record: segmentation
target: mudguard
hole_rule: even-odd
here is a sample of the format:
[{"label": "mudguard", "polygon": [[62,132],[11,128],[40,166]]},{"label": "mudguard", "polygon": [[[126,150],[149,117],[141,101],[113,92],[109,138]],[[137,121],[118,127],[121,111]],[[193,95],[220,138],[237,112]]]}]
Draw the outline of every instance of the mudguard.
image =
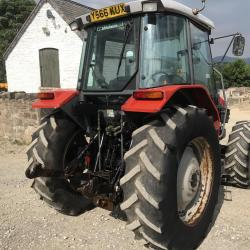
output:
[{"label": "mudguard", "polygon": [[81,113],[79,101],[79,91],[75,90],[60,89],[60,90],[47,91],[43,93],[45,93],[54,94],[48,99],[39,99],[35,101],[32,105],[33,110],[34,109],[46,109],[50,112],[46,113],[45,117],[58,112],[62,112],[72,119],[76,124],[84,130],[86,130],[88,125],[87,122],[86,117],[79,114]]},{"label": "mudguard", "polygon": [[35,109],[56,109],[60,108],[71,100],[76,96],[79,95],[79,91],[75,90],[70,90],[66,89],[62,90],[61,89],[59,90],[47,91],[48,93],[52,93],[54,94],[54,98],[46,99],[39,99],[32,104],[32,108]]},{"label": "mudguard", "polygon": [[216,130],[220,130],[220,118],[218,110],[214,102],[211,97],[206,88],[202,85],[194,84],[196,85],[176,85],[166,86],[148,89],[140,89],[139,91],[163,91],[163,98],[158,100],[139,100],[134,98],[134,96],[130,97],[122,106],[122,110],[125,112],[133,112],[152,113],[156,113],[161,111],[173,98],[178,92],[184,92],[188,94],[192,100],[192,104],[200,108],[204,108],[208,111],[208,115],[213,117],[214,123]]}]

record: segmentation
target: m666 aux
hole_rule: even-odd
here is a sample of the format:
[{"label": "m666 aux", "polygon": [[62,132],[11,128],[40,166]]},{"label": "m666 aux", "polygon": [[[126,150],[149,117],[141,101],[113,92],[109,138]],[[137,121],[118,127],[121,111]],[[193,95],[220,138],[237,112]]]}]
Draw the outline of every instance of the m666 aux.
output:
[{"label": "m666 aux", "polygon": [[[39,93],[33,108],[42,109],[46,114],[41,120],[41,124],[33,135],[33,140],[27,152],[28,158],[28,166],[26,176],[34,180],[32,186],[42,199],[59,211],[69,215],[76,215],[94,205],[119,213],[125,213],[127,220],[127,228],[133,231],[138,238],[142,238],[152,247],[160,249],[194,249],[198,247],[211,229],[221,206],[221,183],[240,186],[245,188],[249,187],[249,163],[250,122],[245,121],[237,123],[232,134],[228,146],[221,146],[220,141],[225,135],[225,124],[229,118],[226,97],[219,95],[219,88],[224,93],[223,77],[213,64],[210,47],[216,40],[210,37],[215,24],[199,13],[205,8],[205,0],[201,9],[191,9],[177,2],[169,0],[150,1],[138,0],[105,8],[82,16],[71,23],[72,30],[85,30],[87,43],[81,61],[78,85],[76,90],[57,90]],[[232,44],[234,56],[243,55],[245,40],[241,33],[231,35],[232,39],[227,52]]]}]

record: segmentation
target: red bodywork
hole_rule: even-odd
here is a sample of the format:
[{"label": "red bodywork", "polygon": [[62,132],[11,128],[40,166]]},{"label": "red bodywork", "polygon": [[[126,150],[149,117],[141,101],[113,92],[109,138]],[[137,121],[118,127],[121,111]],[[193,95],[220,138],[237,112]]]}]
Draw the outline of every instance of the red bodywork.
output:
[{"label": "red bodywork", "polygon": [[54,93],[54,97],[53,99],[43,100],[39,100],[35,101],[32,105],[32,108],[37,109],[56,109],[61,107],[65,104],[69,102],[73,98],[79,94],[79,91],[75,90],[70,90],[64,89],[66,90],[55,90],[50,92]]},{"label": "red bodywork", "polygon": [[150,89],[143,89],[145,90],[140,89],[140,91],[162,91],[164,94],[163,99],[159,100],[136,100],[133,96],[128,99],[124,105],[122,105],[122,110],[126,112],[134,112],[155,113],[160,112],[164,107],[178,91],[182,91],[184,90],[191,95],[194,102],[198,107],[207,109],[209,114],[213,117],[216,130],[220,130],[220,118],[219,113],[213,101],[205,87],[202,85],[172,85],[166,86]]},{"label": "red bodywork", "polygon": [[219,97],[219,101],[218,99],[220,106],[221,104],[224,108],[226,104],[226,103],[224,99],[224,97],[223,99],[220,95]]},{"label": "red bodywork", "polygon": [[[192,97],[192,101],[196,104],[195,105],[201,108],[205,108],[208,112],[209,115],[213,117],[215,129],[219,132],[220,126],[220,118],[219,113],[213,101],[205,87],[202,85],[172,85],[149,89],[140,89],[139,92],[152,92],[159,91],[163,93],[163,98],[154,100],[140,100],[136,99],[132,96],[122,105],[121,109],[126,112],[156,113],[161,111],[176,93],[180,91],[185,91]],[[39,100],[33,103],[32,108],[47,109],[45,108],[53,109],[60,108],[71,100],[76,96],[79,95],[79,91],[75,90],[54,90],[54,99],[44,100]]]}]

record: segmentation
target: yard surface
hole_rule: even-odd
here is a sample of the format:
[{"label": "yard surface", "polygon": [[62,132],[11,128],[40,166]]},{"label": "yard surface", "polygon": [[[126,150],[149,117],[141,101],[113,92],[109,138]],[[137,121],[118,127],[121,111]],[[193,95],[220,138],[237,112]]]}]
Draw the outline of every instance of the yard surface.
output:
[{"label": "yard surface", "polygon": [[[32,182],[24,177],[26,159],[24,147],[11,144],[5,141],[0,139],[0,245],[0,249],[56,249],[60,250],[69,249],[82,249],[86,250],[99,249],[133,250],[146,249],[141,242],[135,241],[132,233],[126,229],[124,222],[109,216],[110,212],[97,208],[77,217],[70,217],[60,214],[46,205],[30,187]],[[229,188],[232,192],[233,201],[225,201],[220,214],[216,223],[212,230],[199,249],[202,250],[208,250],[212,249],[219,250],[250,250],[250,190],[245,190]],[[233,123],[237,120],[243,120],[250,119],[250,107],[242,106],[232,110],[231,121],[228,126],[229,130]]]}]

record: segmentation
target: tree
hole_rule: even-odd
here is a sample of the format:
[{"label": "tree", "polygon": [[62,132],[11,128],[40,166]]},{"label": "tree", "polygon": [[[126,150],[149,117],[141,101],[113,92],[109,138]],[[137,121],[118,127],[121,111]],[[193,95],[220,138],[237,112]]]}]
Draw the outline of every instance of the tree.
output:
[{"label": "tree", "polygon": [[5,82],[6,80],[4,61],[3,57],[4,53],[27,18],[33,9],[36,3],[32,0],[0,0],[0,82]]},{"label": "tree", "polygon": [[240,59],[230,63],[226,63],[219,69],[222,71],[227,87],[236,87],[249,86],[250,88],[250,65],[245,62],[244,60]]}]

